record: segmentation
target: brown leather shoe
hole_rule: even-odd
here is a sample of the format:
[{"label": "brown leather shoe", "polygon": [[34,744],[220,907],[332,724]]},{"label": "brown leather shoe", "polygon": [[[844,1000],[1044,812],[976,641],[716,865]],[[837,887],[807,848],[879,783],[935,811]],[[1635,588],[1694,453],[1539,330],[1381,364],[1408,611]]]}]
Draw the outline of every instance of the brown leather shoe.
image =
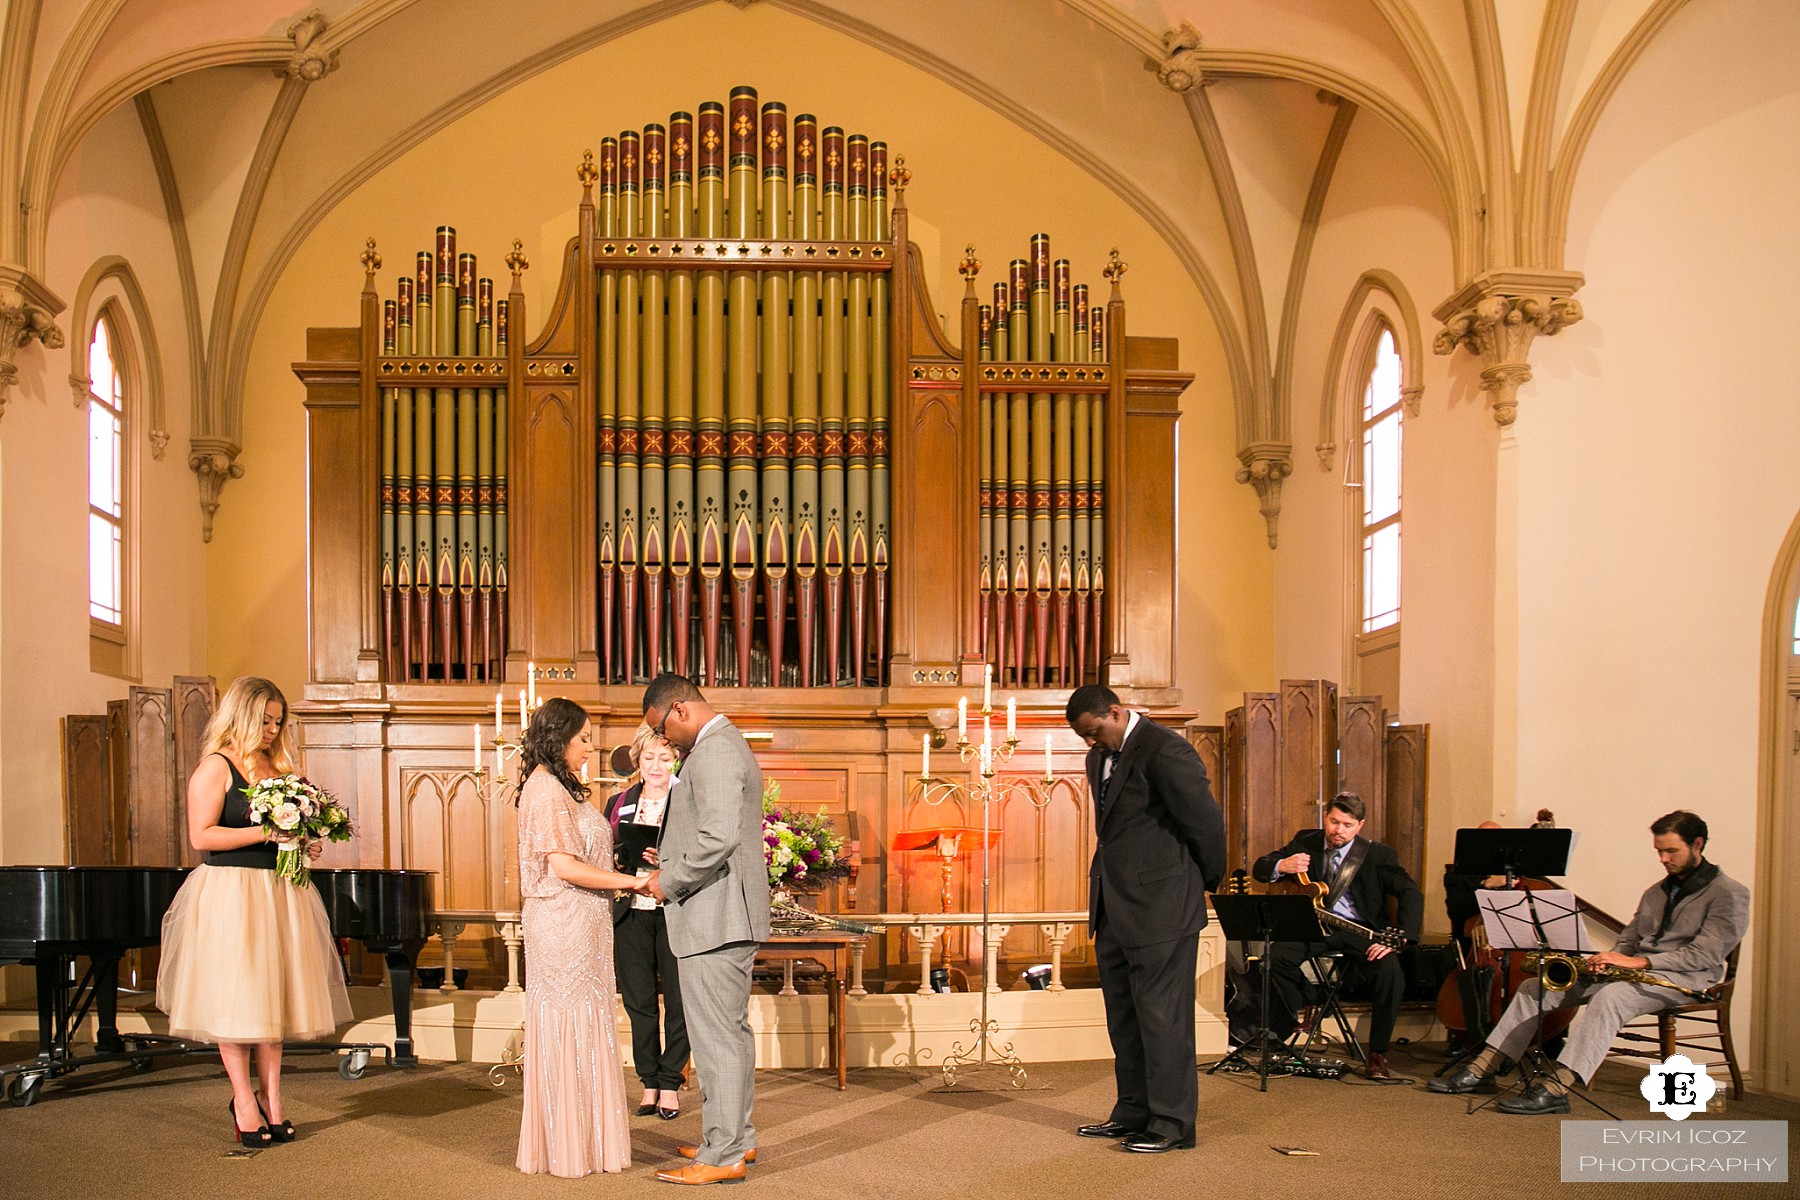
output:
[{"label": "brown leather shoe", "polygon": [[735,1164],[717,1167],[695,1162],[678,1169],[655,1172],[655,1179],[662,1182],[686,1185],[703,1185],[719,1183],[740,1183],[746,1180],[745,1161],[741,1160]]},{"label": "brown leather shoe", "polygon": [[1379,1053],[1369,1053],[1367,1057],[1365,1067],[1366,1077],[1372,1080],[1386,1081],[1391,1079],[1391,1075],[1385,1054]]},{"label": "brown leather shoe", "polygon": [[[678,1156],[691,1160],[698,1158],[699,1146],[684,1144],[677,1147]],[[743,1161],[748,1164],[753,1164],[757,1161],[758,1153],[757,1149],[752,1147],[745,1152]]]}]

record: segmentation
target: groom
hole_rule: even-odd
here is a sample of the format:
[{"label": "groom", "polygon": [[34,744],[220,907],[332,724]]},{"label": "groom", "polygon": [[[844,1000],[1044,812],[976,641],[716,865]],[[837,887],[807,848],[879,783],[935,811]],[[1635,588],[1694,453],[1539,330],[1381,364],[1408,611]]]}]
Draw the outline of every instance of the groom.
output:
[{"label": "groom", "polygon": [[658,1181],[692,1185],[744,1180],[746,1164],[756,1159],[755,1130],[751,1121],[754,1087],[755,1047],[748,1016],[751,975],[758,944],[770,937],[769,894],[763,851],[760,770],[741,732],[707,703],[694,683],[684,676],[666,673],[653,680],[643,696],[644,723],[684,753],[678,779],[670,795],[659,852],[660,868],[646,881],[649,893],[665,902],[669,943],[680,962],[681,996],[695,1064],[702,1083],[702,1144],[678,1148],[681,1155],[695,1160],[684,1168],[656,1172]]}]

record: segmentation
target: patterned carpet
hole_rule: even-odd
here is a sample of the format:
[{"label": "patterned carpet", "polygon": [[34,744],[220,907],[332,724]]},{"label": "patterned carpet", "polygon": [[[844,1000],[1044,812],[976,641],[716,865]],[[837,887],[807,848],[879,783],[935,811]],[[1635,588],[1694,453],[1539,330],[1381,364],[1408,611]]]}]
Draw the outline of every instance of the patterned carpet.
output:
[{"label": "patterned carpet", "polygon": [[[1113,1097],[1109,1063],[1065,1063],[1030,1067],[1027,1089],[1011,1091],[1002,1070],[964,1076],[958,1091],[945,1093],[935,1072],[852,1071],[849,1091],[839,1094],[823,1072],[769,1071],[758,1074],[759,1165],[751,1169],[750,1189],[786,1197],[1069,1197],[1317,1194],[1320,1188],[1376,1198],[1528,1197],[1587,1190],[1613,1197],[1781,1194],[1772,1186],[1560,1185],[1558,1119],[1466,1113],[1463,1100],[1427,1094],[1421,1085],[1442,1060],[1397,1049],[1391,1062],[1418,1084],[1379,1087],[1362,1080],[1275,1079],[1261,1095],[1254,1075],[1200,1075],[1199,1148],[1160,1156],[1135,1155],[1072,1134],[1076,1124],[1106,1118]],[[235,1152],[222,1110],[229,1091],[215,1062],[172,1060],[145,1074],[97,1069],[46,1085],[38,1103],[24,1110],[0,1105],[0,1179],[8,1196],[210,1197],[366,1194],[419,1197],[671,1196],[650,1174],[698,1132],[697,1099],[689,1095],[678,1121],[632,1119],[634,1163],[623,1175],[580,1181],[521,1176],[512,1168],[520,1106],[517,1080],[497,1090],[478,1066],[429,1064],[409,1072],[374,1067],[360,1081],[343,1081],[328,1058],[296,1057],[286,1080],[289,1115],[301,1129],[297,1143],[251,1153]],[[1649,1119],[1631,1066],[1605,1068],[1594,1094],[1624,1119]],[[1752,1097],[1723,1114],[1728,1119],[1800,1119],[1800,1105]],[[1305,1146],[1317,1157],[1285,1157],[1274,1146]],[[25,1046],[0,1046],[0,1057],[17,1061]]]}]

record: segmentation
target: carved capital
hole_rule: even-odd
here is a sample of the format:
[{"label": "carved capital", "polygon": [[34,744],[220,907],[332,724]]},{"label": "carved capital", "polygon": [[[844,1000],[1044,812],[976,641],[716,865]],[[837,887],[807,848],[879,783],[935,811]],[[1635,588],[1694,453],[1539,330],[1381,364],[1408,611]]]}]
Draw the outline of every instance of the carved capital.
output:
[{"label": "carved capital", "polygon": [[1335,456],[1337,448],[1336,444],[1332,442],[1316,444],[1315,449],[1319,459],[1321,470],[1327,473],[1332,472],[1335,462]]},{"label": "carved capital", "polygon": [[338,66],[338,52],[334,49],[328,50],[317,45],[327,26],[326,18],[320,10],[315,9],[307,13],[288,28],[286,35],[296,50],[280,73],[309,82],[318,82]]},{"label": "carved capital", "polygon": [[1161,39],[1163,49],[1161,57],[1146,57],[1145,69],[1154,73],[1161,84],[1177,94],[1185,94],[1209,83],[1204,71],[1200,35],[1189,22],[1184,22],[1164,32]]},{"label": "carved capital", "polygon": [[1532,378],[1528,358],[1532,343],[1539,336],[1551,336],[1582,319],[1582,308],[1572,295],[1585,281],[1578,272],[1495,271],[1481,274],[1433,312],[1443,324],[1433,343],[1435,354],[1448,355],[1463,346],[1482,362],[1481,389],[1489,393],[1496,424],[1507,427],[1516,419],[1518,387]]},{"label": "carved capital", "polygon": [[1237,482],[1250,484],[1255,490],[1259,500],[1259,509],[1266,522],[1268,543],[1272,550],[1277,546],[1277,526],[1283,480],[1292,473],[1291,446],[1285,443],[1254,443],[1238,453],[1242,465],[1236,474]]},{"label": "carved capital", "polygon": [[65,344],[65,337],[53,319],[65,305],[31,274],[0,263],[0,415],[2,415],[12,387],[18,380],[16,354],[34,340],[47,349],[61,349]]},{"label": "carved capital", "polygon": [[202,535],[205,542],[211,541],[214,514],[219,506],[221,491],[226,482],[243,477],[244,467],[234,461],[241,448],[223,438],[193,438],[187,463],[198,479],[202,517]]}]

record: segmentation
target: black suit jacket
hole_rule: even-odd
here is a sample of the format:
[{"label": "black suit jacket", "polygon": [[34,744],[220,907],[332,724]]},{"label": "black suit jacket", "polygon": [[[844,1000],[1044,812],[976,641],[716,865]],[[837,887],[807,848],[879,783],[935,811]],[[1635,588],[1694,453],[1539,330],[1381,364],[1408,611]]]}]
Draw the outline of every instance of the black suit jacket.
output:
[{"label": "black suit jacket", "polygon": [[[1090,870],[1090,930],[1104,931],[1121,946],[1143,946],[1196,934],[1206,923],[1205,893],[1215,887],[1225,871],[1225,840],[1222,814],[1212,795],[1203,763],[1185,739],[1140,714],[1100,798],[1095,851]],[[1095,745],[1085,760],[1091,795],[1100,796],[1100,772],[1108,751]]]},{"label": "black suit jacket", "polygon": [[[1386,925],[1384,899],[1391,895],[1398,903],[1397,924],[1409,937],[1416,940],[1421,930],[1424,905],[1423,892],[1399,863],[1392,847],[1360,837],[1355,840],[1367,846],[1364,861],[1351,881],[1348,891],[1362,922],[1379,929]],[[1297,832],[1285,846],[1259,858],[1254,865],[1252,874],[1258,881],[1269,882],[1274,874],[1277,862],[1293,854],[1306,853],[1313,858],[1307,875],[1315,881],[1322,881],[1325,844],[1323,829],[1309,828]]]}]

